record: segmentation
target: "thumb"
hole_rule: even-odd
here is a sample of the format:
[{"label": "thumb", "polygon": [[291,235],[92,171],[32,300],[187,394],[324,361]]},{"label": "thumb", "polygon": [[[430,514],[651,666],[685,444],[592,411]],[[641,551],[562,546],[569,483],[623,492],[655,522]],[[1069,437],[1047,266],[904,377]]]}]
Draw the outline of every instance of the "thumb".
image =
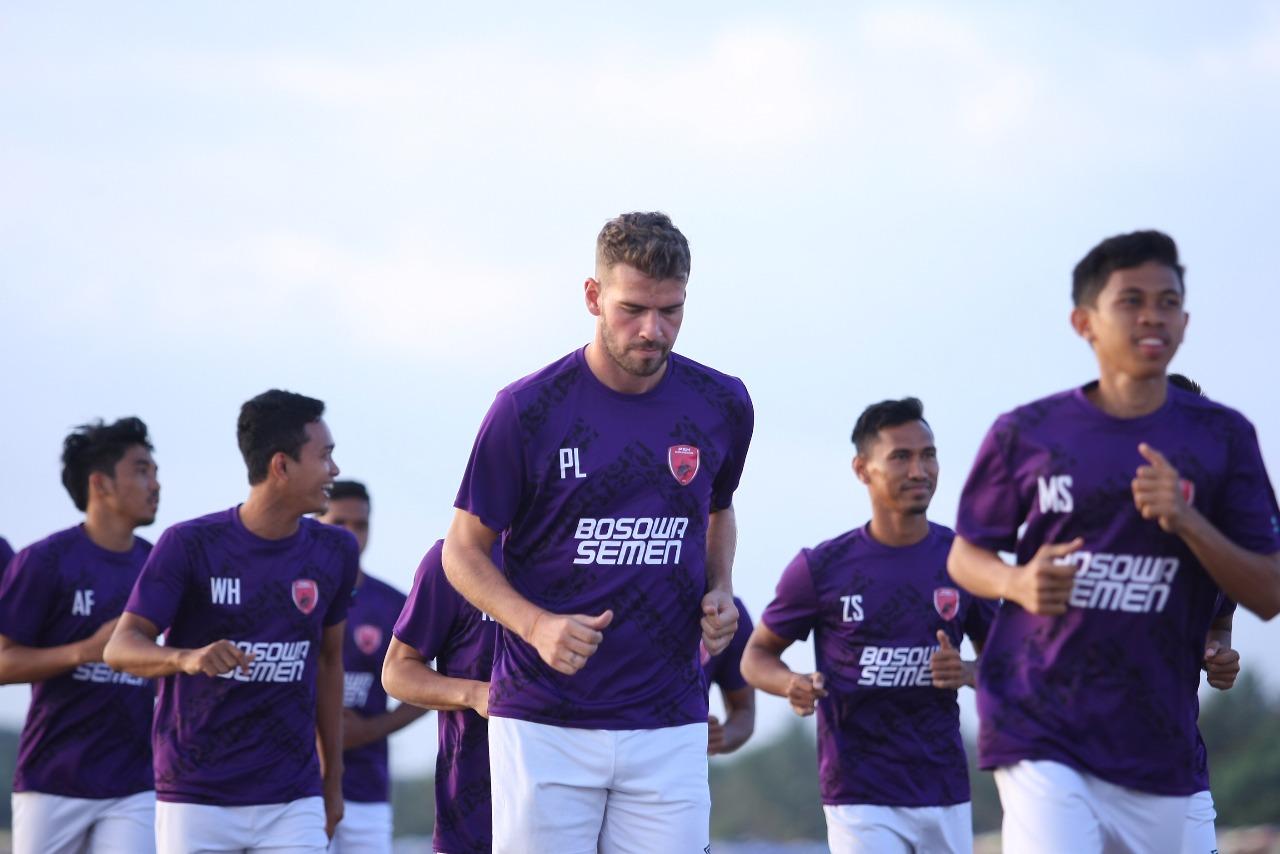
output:
[{"label": "thumb", "polygon": [[1144,442],[1138,445],[1138,452],[1150,463],[1157,468],[1172,468],[1166,457],[1158,450]]},{"label": "thumb", "polygon": [[708,715],[708,721],[709,725],[719,725],[720,722],[717,716],[713,715]]},{"label": "thumb", "polygon": [[1212,659],[1218,653],[1221,648],[1221,642],[1216,640],[1207,643],[1204,655],[1204,659],[1207,660]]},{"label": "thumb", "polygon": [[1076,551],[1083,546],[1084,542],[1083,537],[1078,537],[1066,543],[1049,544],[1042,547],[1046,556],[1052,558],[1064,557]]},{"label": "thumb", "polygon": [[950,641],[948,636],[944,630],[939,629],[936,633],[936,636],[942,650],[950,650],[954,649]]},{"label": "thumb", "polygon": [[810,682],[814,689],[823,689],[825,684],[825,676],[820,672],[814,672],[810,677]]},{"label": "thumb", "polygon": [[602,630],[608,626],[612,621],[614,612],[610,609],[597,616],[587,618],[584,622],[590,627],[597,630]]}]

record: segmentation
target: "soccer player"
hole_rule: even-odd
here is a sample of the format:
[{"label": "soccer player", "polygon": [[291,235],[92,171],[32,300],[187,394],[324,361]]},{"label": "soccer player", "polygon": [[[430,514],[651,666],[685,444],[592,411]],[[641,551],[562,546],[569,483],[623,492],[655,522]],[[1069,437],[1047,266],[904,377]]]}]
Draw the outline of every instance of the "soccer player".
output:
[{"label": "soccer player", "polygon": [[[934,684],[934,659],[940,648],[957,649],[965,633],[981,648],[994,607],[952,587],[945,565],[954,532],[926,519],[940,470],[934,438],[918,399],[907,398],[872,404],[859,416],[853,431],[853,473],[867,488],[873,512],[870,522],[798,554],[784,570],[773,602],[765,610],[743,657],[744,675],[756,687],[787,699],[795,713],[806,716],[818,710],[820,783],[831,851],[841,854],[971,852],[972,826],[967,762],[960,731],[956,687],[964,680],[957,654],[943,684]],[[816,673],[794,673],[780,658],[784,650],[814,632]]]},{"label": "soccer player", "polygon": [[19,551],[0,579],[0,682],[32,684],[31,702],[20,740],[12,800],[14,854],[73,854],[77,852],[148,852],[154,850],[155,795],[151,762],[150,731],[155,690],[149,681],[114,671],[102,661],[104,648],[152,545],[133,532],[155,520],[160,489],[146,424],[131,416],[106,425],[100,421],[77,428],[64,439],[62,482],[85,521]]},{"label": "soccer player", "polygon": [[[425,710],[406,705],[387,712],[387,696],[379,678],[394,626],[406,599],[400,591],[360,569],[356,583],[356,592],[348,611],[344,644],[343,780],[344,812],[328,853],[391,854],[393,829],[389,778],[387,737],[425,714]],[[370,526],[371,501],[365,485],[355,481],[334,481],[327,511],[316,518],[322,522],[344,528],[354,534],[362,556],[367,546]]]},{"label": "soccer player", "polygon": [[[323,852],[342,814],[342,646],[345,620],[358,570],[359,548],[351,533],[306,517],[326,509],[329,489],[339,470],[332,457],[334,443],[319,400],[273,389],[245,402],[238,417],[238,442],[248,470],[249,496],[243,504],[170,527],[160,538],[145,565],[105,652],[107,662],[118,669],[160,680],[153,732],[157,800],[156,843],[161,854],[213,851]],[[164,647],[155,642],[162,630],[167,634]]]},{"label": "soccer player", "polygon": [[[435,781],[435,823],[432,850],[452,854],[486,854],[492,849],[491,794],[487,717],[490,681],[498,624],[469,603],[449,583],[442,564],[443,541],[438,541],[427,553],[418,568],[408,600],[394,628],[394,636],[383,668],[383,682],[388,692],[402,702],[439,711],[439,735]],[[496,542],[491,556],[497,565],[502,559]]]},{"label": "soccer player", "polygon": [[[720,653],[737,629],[730,574],[737,532],[732,504],[753,429],[752,404],[742,382],[670,352],[682,322],[690,258],[685,236],[661,213],[626,213],[606,223],[598,238],[595,275],[585,281],[585,303],[597,326],[591,343],[499,392],[479,431],[458,495],[443,558],[449,580],[463,596],[502,625],[489,699],[495,851],[651,851],[698,850],[709,844],[707,693],[699,665],[699,627],[709,654]],[[489,551],[501,532],[504,567],[496,568]]]},{"label": "soccer player", "polygon": [[708,715],[708,755],[730,754],[743,746],[753,733],[755,720],[755,690],[741,674],[741,660],[754,626],[744,602],[735,595],[734,603],[738,613],[738,626],[732,639],[724,651],[714,656],[707,653],[705,646],[701,646],[702,667],[709,689],[713,683],[719,687],[725,710],[725,719],[722,723],[716,715]]},{"label": "soccer player", "polygon": [[[1179,851],[1196,773],[1195,687],[1221,588],[1227,595],[1268,618],[1280,607],[1280,546],[1270,489],[1253,428],[1240,413],[1170,385],[1165,374],[1187,327],[1183,270],[1173,240],[1160,232],[1142,231],[1106,239],[1074,268],[1072,326],[1096,353],[1100,379],[1021,407],[999,417],[982,444],[961,499],[949,572],[975,595],[1003,599],[984,652],[978,683],[980,765],[994,771],[1004,810],[1003,836],[1005,852]],[[999,551],[1014,551],[1016,564],[1006,564]]]}]

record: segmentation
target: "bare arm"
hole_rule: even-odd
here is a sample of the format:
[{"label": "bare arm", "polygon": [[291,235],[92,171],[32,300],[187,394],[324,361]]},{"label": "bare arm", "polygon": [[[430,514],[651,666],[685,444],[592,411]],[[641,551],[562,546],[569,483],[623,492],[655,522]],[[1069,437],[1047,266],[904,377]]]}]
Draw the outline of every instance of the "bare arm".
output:
[{"label": "bare arm", "polygon": [[393,637],[384,663],[382,679],[384,687],[389,695],[412,707],[445,711],[472,709],[482,716],[487,718],[489,683],[446,676],[439,673],[411,646]]},{"label": "bare arm", "polygon": [[443,563],[448,580],[463,597],[535,648],[544,662],[559,672],[572,675],[582,668],[603,639],[603,631],[613,619],[612,611],[607,610],[599,615],[558,615],[537,606],[514,589],[489,557],[497,535],[475,515],[458,509],[444,543]]},{"label": "bare arm", "polygon": [[1026,565],[1009,565],[994,552],[975,545],[957,535],[949,555],[947,567],[951,578],[963,588],[978,597],[995,600],[1006,599],[1017,603],[1029,612],[1045,615],[1059,615],[1065,612],[1074,583],[1075,565],[1056,563],[1059,558],[1068,556],[1084,544],[1079,538],[1068,543],[1043,545]]},{"label": "bare arm", "polygon": [[49,647],[33,647],[20,644],[6,636],[0,634],[0,684],[29,683],[44,681],[63,674],[83,664],[102,661],[104,648],[117,622],[112,619],[99,627],[90,637],[67,644]]},{"label": "bare arm", "polygon": [[247,673],[254,656],[246,653],[225,638],[195,650],[161,646],[155,642],[160,631],[150,620],[125,611],[117,621],[113,632],[103,652],[105,662],[114,669],[146,678],[157,678],[180,673],[216,676],[239,667]]},{"label": "bare arm", "polygon": [[1203,667],[1206,672],[1209,685],[1219,690],[1227,690],[1232,688],[1241,669],[1239,652],[1231,648],[1233,613],[1227,613],[1215,618],[1207,634]]},{"label": "bare arm", "polygon": [[741,672],[748,683],[761,690],[787,699],[796,715],[806,716],[812,714],[817,700],[827,695],[823,673],[796,674],[781,659],[782,654],[793,642],[777,635],[761,623],[756,626],[749,640],[741,661]]},{"label": "bare arm", "polygon": [[317,742],[323,780],[323,789],[326,818],[326,832],[331,839],[343,815],[342,779],[344,771],[342,748],[344,674],[342,656],[345,626],[345,620],[334,625],[325,627],[319,657],[317,677],[316,712]]},{"label": "bare arm", "polygon": [[403,704],[390,711],[365,717],[348,708],[344,708],[343,721],[343,750],[351,750],[384,739],[426,714],[427,710],[406,704]]},{"label": "bare arm", "polygon": [[707,591],[701,602],[703,642],[708,652],[713,655],[720,653],[727,647],[737,629],[738,613],[733,601],[732,568],[736,550],[736,515],[732,506],[710,514],[707,529],[706,560]]},{"label": "bare arm", "polygon": [[728,754],[740,748],[753,734],[755,718],[755,689],[749,685],[730,691],[722,692],[727,716],[722,725],[712,716],[709,722],[709,754]]}]

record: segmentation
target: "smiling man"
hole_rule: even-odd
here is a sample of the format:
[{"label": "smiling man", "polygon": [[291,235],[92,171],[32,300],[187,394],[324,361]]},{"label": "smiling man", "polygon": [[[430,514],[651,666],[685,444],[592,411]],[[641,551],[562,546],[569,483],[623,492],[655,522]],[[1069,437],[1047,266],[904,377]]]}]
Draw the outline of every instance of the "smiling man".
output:
[{"label": "smiling man", "polygon": [[152,546],[133,532],[155,521],[160,490],[147,427],[138,418],[125,418],[109,425],[99,422],[78,428],[64,439],[62,481],[85,521],[21,550],[0,579],[0,683],[30,682],[32,699],[21,736],[13,790],[13,841],[16,854],[61,854],[83,850],[145,852],[153,850],[155,801],[150,742],[154,690],[149,681],[113,670],[103,662],[103,650]]},{"label": "smiling man", "polygon": [[[597,322],[589,345],[500,391],[480,429],[457,498],[442,560],[449,580],[459,593],[502,625],[488,705],[493,794],[494,852],[700,851],[709,844],[708,705],[699,659],[699,635],[710,655],[725,649],[737,626],[730,574],[737,535],[732,504],[753,429],[752,405],[742,382],[671,352],[683,319],[690,258],[687,240],[662,213],[626,213],[606,223],[597,240],[595,275],[584,282],[585,307]],[[496,567],[489,551],[501,533],[504,568]]]},{"label": "smiling man", "polygon": [[[994,770],[1004,810],[1005,852],[1166,852],[1180,850],[1189,795],[1198,790],[1195,688],[1221,591],[1268,619],[1280,606],[1280,541],[1269,482],[1252,425],[1236,411],[1170,385],[1166,372],[1187,327],[1183,270],[1173,240],[1160,232],[1142,231],[1106,239],[1074,268],[1072,326],[1095,351],[1099,380],[1016,409],[998,418],[984,441],[963,492],[949,570],[958,583],[979,596],[1004,599],[990,633],[978,681],[980,766]],[[998,552],[1014,552],[1016,563],[1007,565]]]},{"label": "smiling man", "polygon": [[[333,459],[334,441],[324,420],[322,401],[273,389],[244,403],[238,421],[239,445],[248,470],[250,493],[244,504],[170,527],[160,538],[141,573],[104,655],[113,667],[160,681],[153,738],[157,800],[156,841],[161,854],[213,851],[323,852],[342,814],[343,631],[359,563],[359,547],[350,532],[305,517],[327,509],[329,488],[339,471]],[[166,630],[166,646],[155,641]]]}]

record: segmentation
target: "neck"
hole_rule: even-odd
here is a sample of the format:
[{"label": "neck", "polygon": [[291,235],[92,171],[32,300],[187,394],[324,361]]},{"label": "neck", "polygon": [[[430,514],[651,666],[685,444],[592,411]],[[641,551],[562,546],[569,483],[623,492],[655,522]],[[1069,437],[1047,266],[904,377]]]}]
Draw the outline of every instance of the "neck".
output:
[{"label": "neck", "polygon": [[649,391],[657,386],[665,374],[669,363],[664,363],[661,369],[649,376],[637,376],[622,369],[608,354],[598,334],[596,339],[587,346],[585,353],[586,362],[593,375],[603,384],[610,389],[623,394],[641,394]]},{"label": "neck", "polygon": [[914,514],[903,514],[873,505],[872,519],[870,525],[870,533],[877,542],[892,547],[901,547],[913,545],[924,539],[929,533],[928,519],[924,513]]},{"label": "neck", "polygon": [[131,550],[134,543],[133,531],[135,526],[132,520],[128,520],[95,504],[91,504],[86,514],[84,528],[88,537],[93,543],[106,550],[123,553]]},{"label": "neck", "polygon": [[1167,377],[1162,373],[1152,377],[1138,378],[1123,374],[1103,370],[1100,374],[1098,385],[1085,392],[1088,399],[1101,410],[1111,416],[1121,418],[1135,418],[1147,415],[1157,410],[1164,404],[1167,397]]},{"label": "neck", "polygon": [[247,530],[259,537],[270,540],[286,538],[295,533],[299,526],[299,514],[278,496],[270,494],[265,485],[254,486],[248,498],[238,509],[240,520]]}]

